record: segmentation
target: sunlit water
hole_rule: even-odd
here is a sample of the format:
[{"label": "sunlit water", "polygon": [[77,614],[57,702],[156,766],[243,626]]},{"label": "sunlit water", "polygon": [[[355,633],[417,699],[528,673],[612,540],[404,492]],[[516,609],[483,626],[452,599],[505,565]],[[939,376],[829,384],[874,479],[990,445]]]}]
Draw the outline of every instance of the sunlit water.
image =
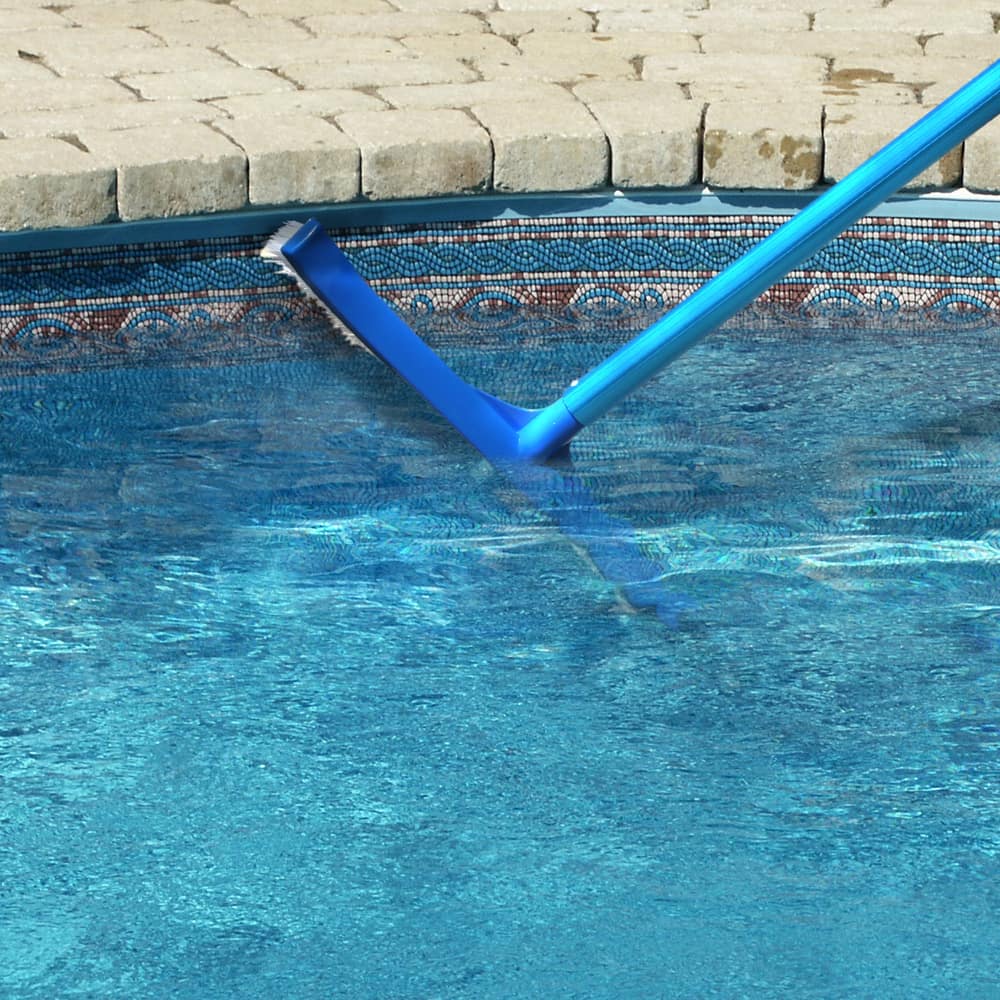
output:
[{"label": "sunlit water", "polygon": [[[230,367],[136,367],[7,381],[0,392],[0,990],[3,998],[295,998],[997,997],[1000,915],[1000,383],[994,331],[986,328],[811,329],[796,321],[717,334],[576,440],[571,463],[529,479],[490,467],[373,358],[337,344],[280,359],[233,358]],[[473,382],[520,402],[543,403],[649,316],[584,321],[539,317],[425,324],[426,333]]]}]

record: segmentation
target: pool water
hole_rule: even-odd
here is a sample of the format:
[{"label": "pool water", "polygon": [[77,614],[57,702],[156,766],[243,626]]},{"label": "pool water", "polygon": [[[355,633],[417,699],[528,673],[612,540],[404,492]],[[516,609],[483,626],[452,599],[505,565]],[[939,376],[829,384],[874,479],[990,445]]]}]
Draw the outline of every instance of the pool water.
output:
[{"label": "pool water", "polygon": [[[338,344],[210,366],[145,364],[6,380],[0,387],[0,988],[3,998],[421,998],[996,997],[1000,901],[1000,367],[993,328],[983,322],[869,323],[748,318],[709,339],[575,441],[570,462],[530,475],[490,467],[371,356]],[[427,318],[420,330],[473,382],[523,404],[542,403],[652,317],[630,312],[596,316],[531,314]]]}]

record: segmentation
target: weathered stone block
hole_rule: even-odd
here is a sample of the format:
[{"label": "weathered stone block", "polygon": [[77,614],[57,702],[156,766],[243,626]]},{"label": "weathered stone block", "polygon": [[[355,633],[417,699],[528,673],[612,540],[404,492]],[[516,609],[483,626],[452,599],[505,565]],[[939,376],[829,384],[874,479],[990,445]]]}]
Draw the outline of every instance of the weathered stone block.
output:
[{"label": "weathered stone block", "polygon": [[159,126],[184,122],[207,122],[222,116],[221,112],[208,105],[197,102],[180,100],[157,102],[143,101],[103,104],[87,107],[48,111],[16,112],[3,116],[3,133],[9,137],[49,136],[54,137],[73,136],[83,131],[115,131],[146,126]]},{"label": "weathered stone block", "polygon": [[305,89],[372,88],[409,85],[423,85],[468,82],[477,80],[477,74],[456,59],[423,59],[410,54],[382,60],[368,60],[353,62],[289,63],[280,67],[281,73]]},{"label": "weathered stone block", "polygon": [[592,20],[590,15],[581,9],[570,8],[563,10],[546,9],[535,11],[502,11],[488,15],[488,22],[491,30],[502,37],[516,39],[534,31],[567,31],[572,32],[579,31],[588,32],[592,30]]},{"label": "weathered stone block", "polygon": [[712,104],[707,110],[704,129],[703,180],[711,187],[777,190],[799,190],[813,188],[822,177],[823,145],[820,109],[808,105],[752,103]]},{"label": "weathered stone block", "polygon": [[31,86],[15,83],[0,83],[0,108],[5,113],[28,111],[62,110],[114,103],[135,103],[138,99],[127,88],[111,80],[93,79],[73,80],[50,77],[45,80],[32,81]]},{"label": "weathered stone block", "polygon": [[1000,194],[1000,119],[995,119],[965,141],[963,175],[964,185],[972,191]]},{"label": "weathered stone block", "polygon": [[[293,19],[329,14],[331,9],[331,0],[281,0],[280,9],[282,16]],[[394,12],[395,8],[385,0],[336,0],[336,10],[342,14],[381,14]],[[234,0],[235,6],[254,18],[274,14],[276,6],[275,0]]]},{"label": "weathered stone block", "polygon": [[179,73],[134,74],[122,77],[122,82],[137,91],[145,100],[171,100],[176,99],[209,100],[248,94],[260,94],[281,91],[290,91],[295,88],[289,81],[265,70],[253,70],[240,67],[227,66],[222,68]]},{"label": "weathered stone block", "polygon": [[461,110],[397,110],[347,113],[337,118],[337,123],[361,148],[361,190],[366,198],[381,199],[437,196],[484,190],[489,187],[492,163],[492,152],[488,134]]},{"label": "weathered stone block", "polygon": [[417,35],[404,37],[401,42],[407,49],[425,58],[439,58],[464,59],[479,58],[497,60],[519,58],[519,50],[509,42],[496,35],[481,32],[477,34],[453,35]]},{"label": "weathered stone block", "polygon": [[[514,58],[474,57],[472,61],[479,74],[487,80],[533,80],[562,83],[572,83],[594,78],[609,79],[635,79],[637,75],[635,66],[626,58],[611,51],[594,46],[591,52],[561,47],[550,52],[542,54],[533,52]],[[586,38],[591,36],[577,36],[566,34],[566,38]]]},{"label": "weathered stone block", "polygon": [[82,132],[79,138],[95,157],[104,164],[117,169],[118,214],[124,220],[163,217],[231,210],[243,207],[247,200],[247,161],[243,151],[222,135],[202,124],[182,124],[114,132]]},{"label": "weathered stone block", "polygon": [[623,32],[619,34],[573,34],[565,32],[534,32],[520,39],[519,48],[525,55],[544,60],[557,60],[586,67],[592,66],[591,77],[603,78],[602,67],[605,60],[624,63],[656,53],[699,53],[698,42],[692,35],[681,32]]},{"label": "weathered stone block", "polygon": [[156,48],[129,48],[107,51],[96,59],[92,51],[80,50],[55,53],[46,59],[47,64],[61,76],[70,77],[115,77],[133,74],[189,73],[232,69],[232,64],[220,55],[205,48],[186,46],[164,46]]},{"label": "weathered stone block", "polygon": [[474,107],[473,112],[489,131],[494,151],[493,187],[499,191],[532,192],[586,190],[605,185],[609,178],[610,156],[607,140],[601,127],[584,106],[559,103],[513,106],[507,103],[496,103]]},{"label": "weathered stone block", "polygon": [[553,101],[568,103],[576,103],[569,91],[559,85],[530,80],[526,81],[478,81],[466,83],[393,87],[378,88],[378,94],[394,108],[417,108],[430,109],[453,108],[470,109],[476,105],[505,102],[513,106]]},{"label": "weathered stone block", "polygon": [[256,117],[218,123],[217,127],[237,143],[246,154],[249,166],[249,202],[256,205],[279,205],[289,203],[345,202],[358,197],[360,190],[360,156],[358,145],[333,125],[319,118],[298,114],[277,117]]},{"label": "weathered stone block", "polygon": [[847,31],[836,30],[818,31],[768,31],[749,28],[742,30],[727,28],[707,32],[699,39],[703,53],[714,55],[753,55],[821,57],[826,59],[847,58],[857,61],[860,57],[868,60],[893,56],[921,58],[923,53],[915,35],[902,32],[887,32],[876,34],[861,30]]},{"label": "weathered stone block", "polygon": [[[240,43],[265,42],[271,45],[293,45],[311,37],[305,29],[285,18],[276,16],[254,16],[213,24],[209,33],[204,24],[186,21],[156,24],[156,35],[169,45],[204,47],[207,43],[216,46]],[[285,10],[286,5],[282,4],[281,10]]]},{"label": "weathered stone block", "polygon": [[741,24],[752,30],[805,31],[809,30],[809,17],[804,9],[768,6],[742,7],[723,10],[708,9],[702,10],[680,9],[662,6],[621,4],[618,8],[598,11],[596,32],[609,33],[633,31],[686,32],[699,35],[715,30],[733,29]]},{"label": "weathered stone block", "polygon": [[106,222],[115,216],[115,171],[92,156],[60,140],[47,138],[0,140],[0,230],[13,231],[29,228],[74,227]]},{"label": "weathered stone block", "polygon": [[375,36],[365,36],[353,38],[306,38],[293,42],[267,39],[223,41],[219,45],[219,49],[242,66],[250,68],[262,68],[273,69],[292,63],[332,63],[375,61],[384,62],[396,56],[408,57],[409,52],[398,40]]},{"label": "weathered stone block", "polygon": [[611,156],[611,183],[617,188],[684,187],[698,182],[700,170],[702,108],[679,97],[671,101],[627,100],[591,102],[588,107],[604,130],[610,144]]},{"label": "weathered stone block", "polygon": [[907,32],[919,37],[939,33],[952,34],[995,34],[991,13],[986,8],[954,3],[946,4],[936,2],[928,5],[894,3],[885,8],[850,6],[832,7],[817,11],[814,21],[814,30],[855,30],[868,31],[875,35],[885,32]]},{"label": "weathered stone block", "polygon": [[494,0],[394,0],[394,5],[403,11],[425,14],[430,13],[461,12],[469,11],[486,12],[494,9]]},{"label": "weathered stone block", "polygon": [[319,37],[340,37],[369,35],[396,38],[424,34],[439,34],[466,35],[484,31],[485,27],[483,20],[468,14],[395,12],[391,13],[347,14],[337,12],[308,18],[303,22],[308,29]]},{"label": "weathered stone block", "polygon": [[151,3],[146,0],[115,0],[109,3],[77,3],[67,4],[63,12],[65,18],[82,27],[97,29],[132,27],[152,27],[182,23],[196,23],[207,29],[247,19],[229,5],[212,3],[207,0],[175,0],[169,3]]},{"label": "weathered stone block", "polygon": [[[239,96],[213,101],[211,106],[202,105],[210,110],[212,121],[228,118],[237,119],[260,117],[271,118],[283,115],[302,115],[331,118],[348,111],[364,111],[385,110],[386,104],[378,98],[358,91],[343,88],[327,90],[300,90],[268,94]],[[163,104],[180,102],[158,102]]]},{"label": "weathered stone block", "polygon": [[[824,179],[832,183],[838,181],[886,145],[926,112],[925,108],[905,106],[842,108],[828,110],[824,131],[825,160],[824,165]],[[959,184],[962,176],[962,149],[959,145],[905,186],[907,190],[954,187]]]},{"label": "weathered stone block", "polygon": [[695,99],[703,99],[710,93],[714,99],[726,95],[731,101],[746,97],[749,101],[758,100],[773,101],[778,94],[793,94],[805,87],[819,88],[827,78],[827,62],[824,58],[787,55],[703,55],[680,53],[673,55],[654,55],[644,60],[643,80],[671,82],[685,86]]}]

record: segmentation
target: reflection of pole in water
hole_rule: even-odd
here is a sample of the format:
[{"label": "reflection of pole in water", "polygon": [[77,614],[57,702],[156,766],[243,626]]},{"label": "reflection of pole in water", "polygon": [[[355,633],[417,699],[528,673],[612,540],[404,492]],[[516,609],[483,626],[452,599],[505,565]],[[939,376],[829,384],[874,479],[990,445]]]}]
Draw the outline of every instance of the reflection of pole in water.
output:
[{"label": "reflection of pole in water", "polygon": [[677,629],[681,612],[694,606],[694,601],[685,595],[668,591],[664,585],[665,569],[647,557],[640,547],[631,524],[604,511],[580,475],[547,466],[520,464],[506,464],[498,466],[512,484],[561,530],[609,582],[617,587],[629,605],[637,609],[652,609],[669,628]]}]

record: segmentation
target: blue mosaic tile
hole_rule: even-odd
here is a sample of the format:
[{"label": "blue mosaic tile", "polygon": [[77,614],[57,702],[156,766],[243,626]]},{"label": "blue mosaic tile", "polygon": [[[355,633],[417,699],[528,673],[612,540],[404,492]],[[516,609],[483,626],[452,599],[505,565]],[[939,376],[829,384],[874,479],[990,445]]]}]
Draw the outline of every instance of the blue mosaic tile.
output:
[{"label": "blue mosaic tile", "polygon": [[[359,269],[398,310],[415,313],[455,310],[474,320],[529,306],[611,312],[629,307],[665,311],[774,230],[782,217],[745,215],[498,220],[346,230],[334,234]],[[0,256],[0,366],[25,367],[48,358],[117,358],[127,352],[166,342],[193,353],[231,350],[233,337],[271,349],[296,330],[321,329],[324,319],[289,278],[258,254],[269,233],[258,236]],[[884,317],[929,310],[955,318],[1000,311],[1000,223],[929,220],[866,219],[767,292],[761,303],[812,317],[826,310]]]}]

